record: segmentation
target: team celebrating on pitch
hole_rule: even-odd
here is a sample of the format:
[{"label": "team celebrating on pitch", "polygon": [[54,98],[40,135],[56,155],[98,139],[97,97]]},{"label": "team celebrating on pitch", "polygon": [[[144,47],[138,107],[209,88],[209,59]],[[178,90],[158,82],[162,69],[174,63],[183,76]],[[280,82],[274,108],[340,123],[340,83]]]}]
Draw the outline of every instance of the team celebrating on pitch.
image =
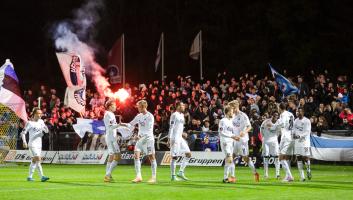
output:
[{"label": "team celebrating on pitch", "polygon": [[[309,119],[304,116],[304,110],[299,108],[297,112],[298,118],[294,119],[294,115],[286,110],[287,106],[285,103],[279,103],[279,113],[274,111],[270,118],[263,121],[260,129],[263,137],[262,151],[264,168],[264,180],[269,178],[268,168],[270,156],[274,158],[275,170],[275,177],[280,180],[280,164],[285,172],[285,176],[282,182],[292,182],[294,178],[291,172],[290,165],[290,159],[295,154],[301,182],[312,178],[310,167],[310,140],[311,124]],[[141,155],[147,156],[151,164],[151,177],[147,182],[152,184],[157,183],[157,164],[155,154],[153,127],[154,125],[154,117],[151,113],[147,111],[147,101],[141,99],[136,105],[139,112],[131,122],[127,123],[116,122],[115,112],[117,108],[114,100],[108,100],[105,105],[106,109],[103,120],[105,127],[105,140],[109,156],[107,161],[104,182],[113,182],[112,172],[117,165],[120,159],[120,148],[118,142],[117,130],[132,133],[134,129],[138,126],[138,134],[131,136],[137,141],[134,150],[134,161],[136,176],[132,181],[134,183],[139,183],[143,181],[141,173]],[[252,128],[248,116],[239,109],[239,102],[235,99],[224,106],[224,118],[220,120],[218,129],[220,138],[220,145],[225,157],[223,183],[236,183],[235,170],[236,160],[240,155],[244,161],[250,168],[256,182],[259,182],[260,176],[255,167],[254,163],[249,156],[249,132]],[[187,135],[184,131],[185,118],[184,117],[185,105],[181,102],[177,102],[175,106],[175,110],[170,118],[169,127],[168,144],[170,148],[170,154],[172,158],[170,165],[171,175],[171,181],[189,180],[185,175],[184,171],[191,157],[191,153],[186,139]],[[41,118],[43,112],[38,108],[34,108],[31,115],[32,118],[27,122],[21,134],[24,148],[28,148],[32,158],[29,168],[29,175],[26,181],[34,181],[33,176],[34,171],[37,169],[42,182],[50,179],[44,175],[41,163],[42,140],[43,132],[48,133],[49,130]],[[177,158],[183,156],[179,171],[176,173]],[[27,144],[26,137],[27,132],[29,135],[29,140]],[[304,163],[305,165],[307,174],[304,173]],[[277,141],[280,135],[280,143]]]}]

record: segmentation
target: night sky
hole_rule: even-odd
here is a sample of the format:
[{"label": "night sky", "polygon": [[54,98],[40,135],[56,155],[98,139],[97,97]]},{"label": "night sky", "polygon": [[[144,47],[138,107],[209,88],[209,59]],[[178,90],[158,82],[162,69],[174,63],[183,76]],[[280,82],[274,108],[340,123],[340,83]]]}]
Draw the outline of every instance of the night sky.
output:
[{"label": "night sky", "polygon": [[[351,71],[353,60],[353,7],[351,1],[310,1],[306,0],[286,1],[250,1],[182,0],[104,0],[105,9],[100,11],[101,20],[96,24],[93,36],[94,43],[90,42],[96,49],[97,60],[103,67],[106,63],[106,56],[115,41],[124,32],[126,39],[126,56],[127,82],[136,83],[160,78],[160,72],[154,73],[154,65],[157,48],[161,32],[165,32],[165,61],[166,75],[170,78],[174,78],[176,74],[198,76],[198,62],[190,59],[188,55],[192,40],[199,30],[203,30],[203,39],[204,47],[203,52],[205,77],[210,78],[220,71],[225,69],[237,75],[244,72],[266,74],[270,74],[266,63],[270,62],[280,71],[286,68],[293,75],[305,73],[310,69],[318,70],[326,68],[331,72],[346,74]],[[73,18],[73,11],[83,5],[86,1],[78,0],[12,0],[10,1],[1,1],[0,26],[1,33],[0,42],[0,62],[4,62],[6,58],[10,58],[14,64],[18,75],[21,81],[21,87],[26,88],[44,83],[61,89],[65,88],[65,83],[55,56],[55,50],[51,32],[55,23]]]}]

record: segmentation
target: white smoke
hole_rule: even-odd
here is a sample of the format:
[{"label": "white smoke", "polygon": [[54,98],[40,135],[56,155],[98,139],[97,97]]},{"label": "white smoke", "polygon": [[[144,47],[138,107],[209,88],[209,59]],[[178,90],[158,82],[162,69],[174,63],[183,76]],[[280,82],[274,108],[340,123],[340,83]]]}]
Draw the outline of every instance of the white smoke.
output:
[{"label": "white smoke", "polygon": [[96,87],[97,91],[104,96],[110,96],[113,94],[109,88],[110,84],[104,76],[105,70],[96,62],[95,57],[95,49],[87,43],[81,40],[85,40],[92,43],[95,31],[95,26],[100,19],[99,12],[104,9],[104,4],[102,0],[87,0],[87,2],[80,8],[74,11],[74,17],[72,20],[68,20],[60,22],[54,27],[53,38],[55,42],[55,46],[58,51],[63,51],[71,53],[76,53],[80,55],[84,66],[85,67],[87,76],[91,78]]}]

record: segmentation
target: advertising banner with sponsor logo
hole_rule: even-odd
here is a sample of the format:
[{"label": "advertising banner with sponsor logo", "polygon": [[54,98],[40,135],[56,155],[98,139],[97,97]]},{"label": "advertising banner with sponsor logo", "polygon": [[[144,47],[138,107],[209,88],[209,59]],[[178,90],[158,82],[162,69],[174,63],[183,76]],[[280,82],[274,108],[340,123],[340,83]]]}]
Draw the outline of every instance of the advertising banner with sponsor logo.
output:
[{"label": "advertising banner with sponsor logo", "polygon": [[79,155],[80,163],[78,164],[104,164],[108,156],[108,152],[106,151],[80,151]]},{"label": "advertising banner with sponsor logo", "polygon": [[60,151],[55,158],[54,157],[53,163],[58,164],[79,164],[79,159],[78,161],[79,153],[78,151]]},{"label": "advertising banner with sponsor logo", "polygon": [[[120,159],[119,164],[128,165],[134,165],[134,152],[132,151],[122,151],[121,154],[121,161]],[[140,162],[144,163],[146,159],[146,156],[142,156],[142,161]]]},{"label": "advertising banner with sponsor logo", "polygon": [[[31,160],[31,156],[28,150],[9,150],[8,154],[7,155],[4,160],[6,162],[30,162]],[[55,157],[57,152],[55,151],[42,151],[42,162],[45,163],[52,163]]]},{"label": "advertising banner with sponsor logo", "polygon": [[108,155],[107,151],[59,151],[53,161],[53,163],[58,164],[104,164],[108,156]]},{"label": "advertising banner with sponsor logo", "polygon": [[[224,158],[224,154],[221,152],[191,152],[192,156],[190,160],[188,165],[191,166],[222,166]],[[172,158],[170,154],[170,152],[165,152],[165,153],[162,160],[161,159],[160,165],[170,165],[171,160]],[[182,163],[183,157],[178,157],[177,161],[177,165],[179,165]]]}]

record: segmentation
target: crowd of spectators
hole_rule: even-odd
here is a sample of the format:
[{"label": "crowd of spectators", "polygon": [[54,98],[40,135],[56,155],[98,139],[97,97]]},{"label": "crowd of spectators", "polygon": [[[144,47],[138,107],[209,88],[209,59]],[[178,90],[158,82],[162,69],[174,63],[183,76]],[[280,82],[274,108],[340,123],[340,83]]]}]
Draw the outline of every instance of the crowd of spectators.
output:
[{"label": "crowd of spectators", "polygon": [[[148,109],[155,117],[155,133],[167,134],[169,126],[169,117],[174,108],[175,102],[182,101],[186,104],[185,119],[185,130],[188,134],[188,141],[192,150],[217,149],[217,137],[218,122],[223,116],[223,107],[227,102],[237,99],[241,104],[241,111],[247,113],[254,128],[250,142],[254,147],[259,141],[257,128],[261,125],[261,121],[270,116],[272,111],[277,109],[277,104],[284,101],[288,103],[288,110],[295,115],[298,108],[304,108],[305,114],[312,122],[312,131],[320,135],[326,129],[342,129],[351,130],[353,126],[353,115],[351,111],[353,104],[353,84],[349,84],[347,76],[339,76],[333,77],[326,71],[317,74],[312,71],[306,77],[296,76],[289,78],[299,89],[299,94],[284,97],[279,87],[272,77],[266,76],[261,78],[255,74],[245,74],[241,76],[235,76],[226,72],[219,73],[214,80],[207,79],[197,82],[190,76],[177,76],[174,80],[163,82],[156,80],[150,83],[143,83],[137,86],[125,85],[125,89],[129,92],[130,96],[124,103],[118,102],[118,114],[122,116],[122,121],[128,122],[137,112],[134,106],[137,101],[143,99],[148,101]],[[33,88],[25,91],[24,98],[28,114],[33,107],[38,106],[39,96],[44,115],[44,119],[51,129],[57,132],[64,131],[73,131],[72,125],[76,123],[76,117],[95,119],[103,119],[105,98],[91,89],[86,90],[86,112],[82,114],[77,113],[63,104],[62,94],[58,95],[55,89],[43,85],[38,89]]]}]

